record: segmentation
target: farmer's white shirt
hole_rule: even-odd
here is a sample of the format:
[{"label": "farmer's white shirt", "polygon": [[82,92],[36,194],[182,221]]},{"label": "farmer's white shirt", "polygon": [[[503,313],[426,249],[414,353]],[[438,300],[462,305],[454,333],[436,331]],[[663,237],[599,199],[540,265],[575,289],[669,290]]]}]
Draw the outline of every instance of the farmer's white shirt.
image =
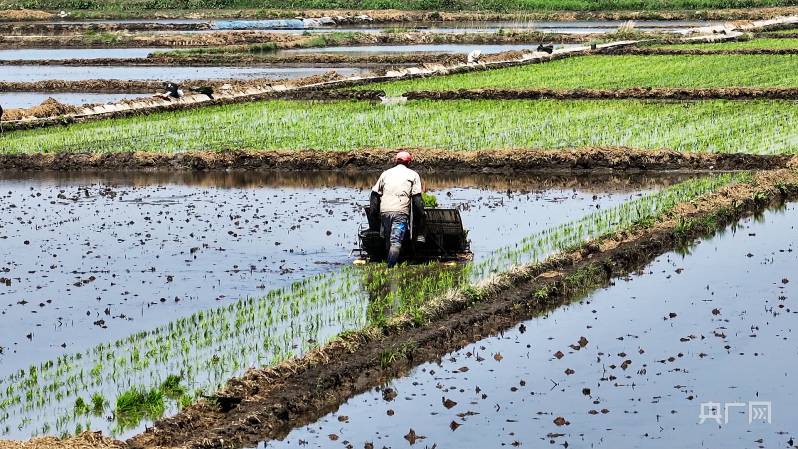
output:
[{"label": "farmer's white shirt", "polygon": [[372,190],[381,195],[380,210],[381,213],[390,212],[396,212],[409,213],[411,196],[422,193],[421,179],[418,173],[402,164],[397,164],[396,166],[383,172]]}]

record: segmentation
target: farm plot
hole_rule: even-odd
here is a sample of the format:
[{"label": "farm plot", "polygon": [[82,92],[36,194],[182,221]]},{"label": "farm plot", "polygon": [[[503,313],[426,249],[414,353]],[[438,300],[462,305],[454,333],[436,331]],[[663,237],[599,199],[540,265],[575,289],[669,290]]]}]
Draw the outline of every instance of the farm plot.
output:
[{"label": "farm plot", "polygon": [[735,41],[711,43],[675,44],[667,44],[651,46],[650,48],[681,49],[722,50],[753,49],[798,49],[798,39],[790,38],[761,38],[744,41]]},{"label": "farm plot", "polygon": [[[270,441],[257,447],[333,446],[348,442],[357,447],[370,443],[375,447],[407,447],[408,442],[441,447],[458,440],[466,447],[530,446],[605,447],[674,447],[698,445],[732,447],[775,447],[792,444],[796,436],[791,424],[798,411],[793,381],[796,358],[793,332],[798,320],[793,302],[796,291],[792,277],[798,267],[795,242],[783,238],[794,233],[798,207],[794,202],[782,210],[771,210],[681,251],[662,255],[642,271],[595,292],[570,305],[552,310],[502,333],[468,345],[441,358],[437,363],[424,363],[403,378],[353,398],[319,421],[292,431],[283,441]],[[748,409],[749,403],[768,411],[755,415]]]},{"label": "farm plot", "polygon": [[[162,413],[172,413],[246,369],[300,355],[342,331],[384,321],[389,315],[415,310],[436,293],[536,257],[661,208],[686,195],[693,195],[729,180],[696,181],[658,193],[652,192],[673,182],[667,177],[589,179],[533,177],[427,177],[428,186],[445,206],[458,207],[474,237],[475,265],[456,267],[409,266],[400,272],[387,272],[380,266],[353,268],[348,263],[360,214],[357,205],[366,202],[370,178],[309,175],[217,175],[180,177],[142,175],[9,177],[1,182],[5,211],[2,229],[4,260],[0,297],[8,298],[0,309],[7,326],[0,354],[0,433],[5,437],[74,433],[91,428],[115,435],[131,435]],[[579,225],[571,231],[564,225],[571,221]]]},{"label": "farm plot", "polygon": [[372,148],[420,147],[446,149],[451,151],[512,148],[537,148],[550,149],[592,146],[622,146],[651,149],[666,148],[680,151],[766,154],[795,152],[798,104],[787,101],[709,101],[685,103],[648,102],[633,100],[601,101],[417,101],[391,106],[353,101],[319,102],[272,101],[224,106],[82,123],[65,127],[9,132],[0,136],[0,153],[114,152],[127,151],[165,152],[214,151],[234,148],[260,150],[352,150]]},{"label": "farm plot", "polygon": [[399,95],[408,91],[505,88],[559,88],[563,89],[586,88],[669,87],[788,87],[798,85],[798,76],[792,68],[798,63],[798,55],[653,55],[649,56],[629,55],[602,55],[569,58],[547,63],[478,72],[367,85],[367,89],[380,89],[391,95]]}]

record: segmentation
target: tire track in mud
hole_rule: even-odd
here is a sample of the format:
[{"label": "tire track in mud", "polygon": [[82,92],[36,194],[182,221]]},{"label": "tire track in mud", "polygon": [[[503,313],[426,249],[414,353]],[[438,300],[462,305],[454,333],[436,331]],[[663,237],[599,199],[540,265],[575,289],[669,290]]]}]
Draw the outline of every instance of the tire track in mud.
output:
[{"label": "tire track in mud", "polygon": [[[262,441],[286,436],[292,428],[308,424],[335,409],[349,397],[385,383],[388,379],[404,375],[412,368],[422,363],[435,360],[448,353],[578,298],[580,294],[606,284],[613,278],[641,269],[655,258],[686,242],[714,232],[768,207],[798,198],[798,174],[791,170],[758,173],[753,181],[724,187],[719,191],[679,205],[647,227],[618,232],[611,236],[585,244],[579,249],[553,257],[544,262],[516,269],[488,289],[485,298],[465,295],[439,303],[429,316],[430,324],[414,328],[409,319],[399,320],[382,329],[370,328],[346,335],[296,361],[289,361],[272,368],[252,369],[240,378],[231,379],[225,387],[208,400],[190,406],[174,417],[157,421],[154,427],[128,441],[129,448],[178,447],[204,449],[254,446]],[[380,362],[380,355],[387,350],[397,350],[400,355],[388,366]]]},{"label": "tire track in mud", "polygon": [[[400,148],[413,152],[417,167],[429,172],[443,172],[452,171],[494,173],[557,171],[574,172],[587,171],[720,171],[777,169],[798,164],[791,155],[758,155],[743,153],[687,153],[664,149],[646,149],[623,147],[583,147],[559,149],[508,149],[453,152],[445,149],[415,148]],[[152,153],[154,152],[0,154],[0,168],[8,170],[155,170],[159,169],[196,171],[215,170],[335,170],[380,170],[388,167],[398,148],[343,151],[324,151],[314,150],[254,151],[236,150],[218,152]]]},{"label": "tire track in mud", "polygon": [[520,89],[469,89],[446,91],[410,91],[402,95],[409,100],[529,100],[546,99],[569,100],[608,100],[631,99],[656,100],[676,100],[680,101],[721,99],[728,100],[753,100],[762,99],[785,100],[798,100],[798,88],[750,88],[746,87],[714,88],[648,88],[634,87],[632,88],[606,89],[592,89],[588,88],[572,89],[552,89],[542,88]]}]

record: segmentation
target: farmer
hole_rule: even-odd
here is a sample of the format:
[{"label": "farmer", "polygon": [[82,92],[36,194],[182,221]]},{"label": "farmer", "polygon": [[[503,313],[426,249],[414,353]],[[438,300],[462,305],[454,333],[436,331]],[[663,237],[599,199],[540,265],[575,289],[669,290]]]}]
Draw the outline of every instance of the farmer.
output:
[{"label": "farmer", "polygon": [[422,188],[420,175],[409,167],[412,161],[412,155],[405,151],[401,151],[395,155],[395,166],[383,172],[374,186],[371,195],[372,210],[380,210],[381,236],[385,238],[388,249],[387,263],[389,268],[396,264],[400,255],[402,243],[409,229],[410,221],[411,207],[423,214]]}]

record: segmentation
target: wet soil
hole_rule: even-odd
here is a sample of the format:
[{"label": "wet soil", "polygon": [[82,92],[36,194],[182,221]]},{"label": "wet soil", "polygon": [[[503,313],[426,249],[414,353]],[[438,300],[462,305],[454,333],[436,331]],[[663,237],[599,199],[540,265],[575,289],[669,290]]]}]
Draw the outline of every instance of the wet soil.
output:
[{"label": "wet soil", "polygon": [[[484,45],[456,47],[454,51],[446,51],[447,44],[436,46],[440,51],[413,50],[413,46],[403,46],[401,51],[393,51],[390,46],[378,47],[387,51],[359,51],[359,47],[339,47],[348,51],[329,51],[322,48],[299,52],[286,51],[276,54],[224,53],[192,55],[170,54],[159,54],[142,57],[121,58],[117,57],[101,57],[60,59],[0,59],[0,66],[63,66],[67,67],[84,66],[118,66],[137,67],[160,66],[176,66],[213,67],[217,66],[298,67],[369,67],[382,69],[383,72],[393,67],[427,64],[455,65],[467,63],[467,53]],[[506,50],[498,45],[495,52],[483,52],[482,62],[504,61],[518,58],[525,53],[531,53],[535,50],[533,45],[518,48],[508,45]]]},{"label": "wet soil", "polygon": [[[258,447],[273,448],[333,446],[346,440],[359,449],[368,441],[376,447],[408,447],[405,438],[411,428],[426,447],[537,447],[550,444],[566,447],[626,447],[649,448],[682,447],[789,447],[797,432],[790,425],[798,414],[793,380],[797,361],[793,331],[798,322],[793,274],[798,270],[797,244],[790,236],[795,232],[798,204],[792,202],[785,209],[771,210],[679,251],[662,255],[644,268],[566,306],[556,309],[413,369],[409,375],[352,398],[335,411],[311,425],[293,430],[283,441],[269,441]],[[748,403],[765,400],[772,405],[772,423],[760,418],[748,423]],[[701,403],[719,402],[720,424],[712,419],[700,423]],[[394,400],[386,401],[383,395],[391,390]]]},{"label": "wet soil", "polygon": [[[255,446],[259,441],[285,437],[292,428],[312,422],[336,408],[353,395],[383,384],[386,380],[406,374],[409,369],[424,362],[437,360],[447,353],[513,326],[521,321],[574,299],[582,289],[640,269],[657,257],[692,239],[762,210],[768,206],[798,196],[798,179],[793,171],[759,174],[754,184],[735,185],[680,206],[648,227],[618,234],[587,245],[581,249],[511,274],[512,281],[494,295],[475,303],[467,298],[444,305],[446,312],[434,314],[430,324],[420,327],[400,324],[377,331],[373,329],[356,332],[304,357],[273,368],[249,370],[242,378],[233,379],[209,401],[201,402],[185,409],[177,416],[159,421],[152,429],[128,441],[132,448],[154,447],[233,448]],[[387,365],[380,363],[381,355],[392,348],[401,355]],[[544,290],[543,296],[529,293]],[[388,401],[396,396],[389,394],[385,397]],[[409,440],[415,441],[411,430]]]},{"label": "wet soil", "polygon": [[284,67],[292,65],[318,67],[343,66],[371,67],[426,64],[430,63],[447,64],[462,64],[467,62],[466,56],[446,53],[420,54],[407,53],[403,54],[374,54],[370,55],[324,54],[258,55],[230,53],[232,54],[191,55],[181,56],[157,55],[144,58],[106,58],[74,59],[0,60],[0,66],[38,65],[43,66],[192,66],[200,67],[207,66],[280,66]]},{"label": "wet soil", "polygon": [[[31,81],[0,81],[0,92],[87,92],[110,93],[155,93],[163,90],[162,81],[152,80],[89,79],[84,80],[53,80]],[[212,79],[198,78],[190,81],[195,84],[209,86],[219,90],[225,85],[229,85],[231,89],[243,90],[252,87],[275,84],[275,79]],[[337,79],[339,77],[329,74],[313,76],[300,80],[284,80],[279,83],[290,86],[298,86]]]},{"label": "wet soil", "polygon": [[127,447],[124,442],[103,437],[102,435],[87,431],[77,436],[64,439],[52,437],[46,437],[36,438],[26,441],[6,441],[0,440],[0,449],[123,449]]},{"label": "wet soil", "polygon": [[738,100],[772,99],[791,100],[798,100],[798,88],[642,88],[605,89],[477,89],[446,91],[414,91],[408,92],[403,95],[410,100],[476,100],[480,99],[505,100],[559,99],[563,100],[600,99],[614,100],[619,99],[640,99],[685,101],[715,99]]},{"label": "wet soil", "polygon": [[[351,263],[356,233],[364,219],[359,206],[367,202],[369,188],[379,173],[173,173],[67,173],[55,172],[29,173],[1,172],[0,179],[2,262],[0,266],[0,314],[6,324],[0,347],[0,383],[14,384],[12,377],[19,370],[77,352],[88,358],[92,347],[145,332],[200,311],[210,311],[235,305],[240,298],[263,297],[276,289],[318,274],[333,274]],[[457,208],[475,240],[471,246],[477,260],[512,241],[578,218],[596,209],[616,206],[632,197],[683,180],[687,176],[607,176],[447,175],[424,174],[427,189],[438,197],[442,206]],[[146,421],[120,431],[105,415],[75,416],[75,397],[68,394],[32,407],[7,406],[1,435],[18,439],[37,432],[59,434],[78,425],[129,436],[143,430]],[[114,371],[113,376],[72,394],[84,396],[98,392],[111,401],[132,385],[148,385],[152,378],[194,369],[189,361],[149,361],[146,368]],[[246,358],[240,367],[219,365],[192,378],[194,388],[207,388],[205,375],[222,382],[263,361]],[[318,339],[337,333],[360,313],[341,322],[331,315],[316,325]],[[89,361],[80,369],[91,370],[95,362]]]},{"label": "wet soil", "polygon": [[[784,167],[791,163],[792,155],[755,155],[751,154],[687,153],[664,150],[652,150],[621,147],[599,147],[551,150],[521,149],[452,152],[438,149],[411,149],[417,165],[427,171],[504,172],[605,170],[642,171],[683,170],[731,170],[772,169]],[[99,169],[108,170],[131,169],[231,170],[379,170],[389,166],[396,149],[369,149],[350,151],[238,151],[159,154],[150,152],[118,153],[0,154],[0,166],[10,170],[82,170]]]},{"label": "wet soil", "polygon": [[[319,35],[324,36],[325,33],[308,35],[283,33],[268,30],[264,31],[219,31],[211,33],[168,32],[158,33],[136,33],[118,32],[110,33],[102,42],[92,35],[76,34],[48,35],[0,35],[0,48],[16,49],[23,48],[172,48],[228,47],[267,43],[273,43],[280,49],[319,47]],[[385,33],[365,32],[349,32],[345,37],[335,39],[335,45],[359,46],[368,45],[428,45],[432,44],[489,45],[538,44],[542,42],[559,44],[570,43],[584,43],[607,38],[606,33],[562,33],[519,30],[497,32],[467,32],[463,33],[410,31]],[[652,37],[665,38],[673,35],[659,32],[647,32]]]}]

